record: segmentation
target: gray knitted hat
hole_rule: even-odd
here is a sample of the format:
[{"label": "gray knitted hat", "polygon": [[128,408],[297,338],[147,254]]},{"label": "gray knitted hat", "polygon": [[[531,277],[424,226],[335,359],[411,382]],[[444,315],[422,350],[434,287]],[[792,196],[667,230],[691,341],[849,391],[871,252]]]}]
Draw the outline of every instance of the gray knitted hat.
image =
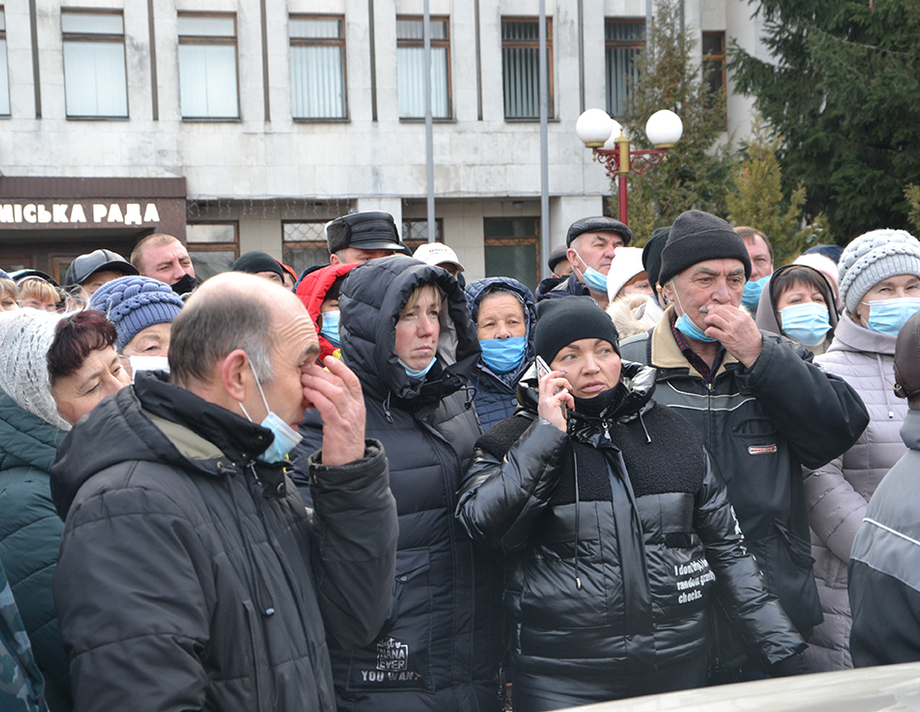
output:
[{"label": "gray knitted hat", "polygon": [[151,278],[140,276],[126,276],[106,283],[92,295],[90,303],[91,308],[100,310],[115,327],[118,335],[117,349],[119,354],[136,334],[151,325],[162,323],[171,323],[181,310],[183,303],[181,299],[169,285]]},{"label": "gray knitted hat", "polygon": [[854,239],[846,246],[839,260],[839,282],[840,300],[848,312],[855,313],[865,294],[879,282],[890,277],[905,274],[920,276],[920,242],[904,230],[881,229],[866,233]]},{"label": "gray knitted hat", "polygon": [[51,390],[50,378],[46,357],[54,339],[56,327],[63,315],[30,309],[21,309],[14,311],[0,313],[0,387],[22,408],[49,423],[64,430],[70,430],[71,426],[59,414]]}]

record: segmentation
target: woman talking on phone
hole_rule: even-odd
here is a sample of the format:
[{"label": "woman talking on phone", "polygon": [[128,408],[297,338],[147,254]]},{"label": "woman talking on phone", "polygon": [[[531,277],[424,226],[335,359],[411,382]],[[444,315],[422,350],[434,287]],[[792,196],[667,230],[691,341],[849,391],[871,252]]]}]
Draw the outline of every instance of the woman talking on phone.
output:
[{"label": "woman talking on phone", "polygon": [[620,360],[617,330],[610,319],[590,297],[541,302],[535,334],[535,352],[552,370],[536,379],[536,369],[526,374],[519,387],[520,410],[479,438],[472,465],[461,487],[457,514],[476,543],[503,550],[507,558],[505,603],[511,624],[508,643],[515,712],[533,712],[698,686],[706,684],[713,600],[718,599],[764,672],[775,676],[807,672],[800,652],[806,647],[772,594],[768,593],[757,565],[746,551],[723,485],[697,431],[667,407],[654,404],[655,370]]}]

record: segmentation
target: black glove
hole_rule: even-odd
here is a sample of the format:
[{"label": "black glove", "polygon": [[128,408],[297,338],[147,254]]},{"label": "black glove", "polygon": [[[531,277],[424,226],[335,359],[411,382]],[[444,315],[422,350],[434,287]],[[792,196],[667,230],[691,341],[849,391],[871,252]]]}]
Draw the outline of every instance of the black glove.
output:
[{"label": "black glove", "polygon": [[774,664],[771,668],[770,673],[772,678],[809,674],[811,671],[802,654],[797,653]]}]

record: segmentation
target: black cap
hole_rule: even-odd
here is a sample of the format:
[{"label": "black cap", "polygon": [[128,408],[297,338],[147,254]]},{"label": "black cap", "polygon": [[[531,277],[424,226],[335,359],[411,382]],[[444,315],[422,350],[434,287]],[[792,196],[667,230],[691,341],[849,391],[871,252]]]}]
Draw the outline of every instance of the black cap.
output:
[{"label": "black cap", "polygon": [[595,232],[609,232],[614,233],[622,237],[624,245],[628,245],[632,239],[633,235],[629,227],[625,224],[615,219],[602,216],[583,218],[576,221],[569,227],[566,239],[566,246],[569,247],[574,239],[584,233]]},{"label": "black cap", "polygon": [[333,253],[349,247],[360,249],[389,249],[400,252],[404,246],[400,241],[394,219],[391,214],[380,211],[370,211],[350,214],[336,219],[327,225],[326,232],[329,251]]},{"label": "black cap", "polygon": [[65,286],[82,285],[92,274],[104,270],[117,271],[124,275],[135,276],[139,274],[138,270],[123,257],[117,253],[107,249],[102,248],[89,253],[78,256],[71,264],[66,273],[64,282]]},{"label": "black cap", "polygon": [[657,283],[664,285],[673,277],[688,268],[701,262],[714,259],[737,259],[744,265],[745,279],[749,279],[751,274],[751,263],[749,254],[743,240],[726,221],[714,215],[696,210],[690,210],[681,214],[670,228],[669,236],[662,253],[662,259]]},{"label": "black cap", "polygon": [[576,341],[587,338],[602,339],[608,341],[619,355],[618,332],[611,318],[597,303],[593,298],[586,296],[573,296],[564,298],[544,300],[537,305],[537,314],[538,318],[534,334],[534,349],[549,365],[561,349]]},{"label": "black cap", "polygon": [[643,249],[642,260],[644,266],[650,283],[653,289],[657,286],[661,263],[661,255],[669,235],[670,227],[661,227],[654,230],[652,236]]},{"label": "black cap", "polygon": [[257,251],[250,251],[242,255],[233,263],[232,270],[254,274],[265,271],[269,271],[278,275],[283,283],[284,275],[284,271],[279,262],[265,252]]},{"label": "black cap", "polygon": [[555,272],[555,268],[562,260],[566,260],[567,246],[560,246],[553,250],[548,260],[548,265],[551,272]]},{"label": "black cap", "polygon": [[908,319],[898,333],[894,361],[894,373],[896,381],[894,385],[894,391],[897,396],[908,399],[908,405],[913,410],[920,410],[920,312],[917,312]]}]

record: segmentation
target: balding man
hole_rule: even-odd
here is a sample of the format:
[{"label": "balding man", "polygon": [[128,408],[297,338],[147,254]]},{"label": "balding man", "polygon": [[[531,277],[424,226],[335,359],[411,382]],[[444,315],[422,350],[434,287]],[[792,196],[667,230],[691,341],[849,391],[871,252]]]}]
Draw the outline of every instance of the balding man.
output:
[{"label": "balding man", "polygon": [[[236,273],[217,276],[198,289],[173,323],[169,377],[142,376],[119,397],[105,400],[70,432],[54,466],[54,500],[66,523],[53,590],[63,636],[70,651],[74,710],[335,710],[328,646],[354,648],[371,643],[387,617],[394,574],[397,525],[395,503],[389,489],[386,459],[379,442],[364,440],[365,413],[359,380],[339,359],[326,358],[326,370],[314,363],[320,347],[310,317],[295,295],[256,276]],[[307,459],[314,509],[308,511],[285,471],[285,455],[298,440],[296,429],[308,407],[317,408],[325,424],[322,449]]]},{"label": "balding man", "polygon": [[157,233],[143,238],[135,247],[130,256],[130,262],[138,271],[140,275],[152,278],[167,283],[180,295],[192,292],[199,284],[195,274],[195,270],[188,252],[184,244],[174,236],[162,233]]}]

